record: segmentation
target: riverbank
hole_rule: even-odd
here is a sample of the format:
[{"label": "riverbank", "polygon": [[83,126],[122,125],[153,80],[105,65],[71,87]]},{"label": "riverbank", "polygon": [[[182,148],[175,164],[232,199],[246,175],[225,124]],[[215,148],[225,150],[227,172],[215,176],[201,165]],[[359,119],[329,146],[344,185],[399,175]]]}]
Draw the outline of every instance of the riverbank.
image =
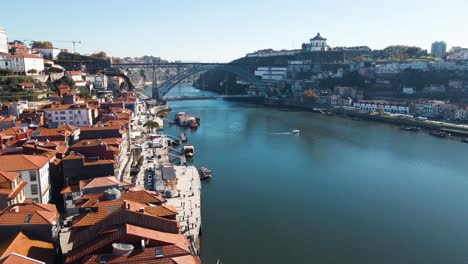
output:
[{"label": "riverbank", "polygon": [[264,102],[264,106],[281,108],[294,109],[329,115],[337,115],[341,117],[351,118],[370,121],[393,124],[399,126],[418,127],[424,130],[431,131],[442,131],[454,136],[465,138],[468,137],[468,126],[464,127],[460,125],[448,123],[429,120],[404,119],[384,114],[362,113],[361,112],[336,109],[322,109],[315,107],[317,106],[303,104],[274,98],[265,98]]}]

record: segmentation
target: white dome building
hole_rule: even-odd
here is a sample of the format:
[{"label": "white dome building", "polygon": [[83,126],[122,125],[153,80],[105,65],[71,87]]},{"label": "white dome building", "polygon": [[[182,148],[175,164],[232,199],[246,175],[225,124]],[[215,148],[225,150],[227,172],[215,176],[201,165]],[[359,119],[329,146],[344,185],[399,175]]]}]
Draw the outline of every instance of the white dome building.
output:
[{"label": "white dome building", "polygon": [[322,37],[319,32],[318,34],[317,32],[317,36],[313,37],[315,38],[310,39],[309,50],[312,51],[323,51],[327,50],[328,47],[326,43],[327,39]]}]

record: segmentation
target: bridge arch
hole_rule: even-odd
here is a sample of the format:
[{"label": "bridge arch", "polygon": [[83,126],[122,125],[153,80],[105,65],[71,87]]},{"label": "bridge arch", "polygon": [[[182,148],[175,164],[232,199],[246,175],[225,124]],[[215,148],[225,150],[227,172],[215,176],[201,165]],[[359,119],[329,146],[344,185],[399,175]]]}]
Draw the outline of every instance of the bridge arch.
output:
[{"label": "bridge arch", "polygon": [[187,69],[180,73],[170,78],[157,87],[153,89],[153,98],[155,98],[155,92],[157,95],[156,97],[162,97],[166,95],[168,91],[184,80],[193,75],[204,71],[215,70],[225,71],[232,73],[249,82],[255,84],[259,83],[261,81],[257,77],[248,71],[238,66],[228,65],[197,65]]}]

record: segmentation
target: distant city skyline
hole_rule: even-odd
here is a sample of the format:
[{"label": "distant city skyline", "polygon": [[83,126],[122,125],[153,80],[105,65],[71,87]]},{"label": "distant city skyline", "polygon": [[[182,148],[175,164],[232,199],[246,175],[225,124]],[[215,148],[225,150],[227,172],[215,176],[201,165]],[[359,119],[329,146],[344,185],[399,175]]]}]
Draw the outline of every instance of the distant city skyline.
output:
[{"label": "distant city skyline", "polygon": [[76,44],[76,50],[83,54],[104,51],[110,56],[119,57],[135,57],[150,55],[169,60],[227,62],[260,49],[299,49],[302,43],[307,42],[319,32],[328,39],[329,46],[368,46],[374,50],[397,44],[415,46],[431,51],[431,44],[436,41],[443,41],[447,43],[447,49],[456,46],[468,47],[468,36],[459,29],[466,23],[464,14],[468,7],[468,2],[460,0],[437,1],[433,0],[421,1],[377,1],[365,0],[350,3],[336,0],[324,1],[291,0],[293,1],[267,0],[250,1],[244,0],[223,2],[211,0],[191,1],[187,0],[169,1],[145,1],[141,0],[127,1],[119,0],[110,2],[84,0],[71,3],[60,1],[39,2],[30,0],[24,0],[20,5],[12,1],[0,4],[1,10],[9,10],[0,16],[0,26],[6,28],[9,40],[50,40],[58,47],[73,50],[72,43],[54,42],[61,40],[80,40],[82,44]]}]

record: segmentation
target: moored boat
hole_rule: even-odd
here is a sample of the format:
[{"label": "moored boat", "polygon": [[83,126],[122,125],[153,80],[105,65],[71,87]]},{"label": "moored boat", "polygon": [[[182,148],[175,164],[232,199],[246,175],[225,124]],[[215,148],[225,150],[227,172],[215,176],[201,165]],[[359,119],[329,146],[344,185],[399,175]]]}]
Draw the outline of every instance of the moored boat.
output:
[{"label": "moored boat", "polygon": [[183,151],[184,155],[187,157],[193,157],[194,155],[194,146],[190,145],[189,146],[188,144],[184,146]]},{"label": "moored boat", "polygon": [[417,132],[421,129],[418,127],[403,126],[405,127],[400,127],[401,130],[409,131],[413,132]]},{"label": "moored boat", "polygon": [[462,137],[461,142],[466,143],[468,143],[468,138],[463,138]]},{"label": "moored boat", "polygon": [[180,112],[175,116],[174,121],[175,123],[180,126],[187,126],[193,128],[197,128],[200,124],[200,118],[189,115],[184,112]]},{"label": "moored boat", "polygon": [[199,169],[200,177],[201,180],[210,179],[212,177],[211,170],[207,169],[209,168],[204,167],[200,167]]}]

